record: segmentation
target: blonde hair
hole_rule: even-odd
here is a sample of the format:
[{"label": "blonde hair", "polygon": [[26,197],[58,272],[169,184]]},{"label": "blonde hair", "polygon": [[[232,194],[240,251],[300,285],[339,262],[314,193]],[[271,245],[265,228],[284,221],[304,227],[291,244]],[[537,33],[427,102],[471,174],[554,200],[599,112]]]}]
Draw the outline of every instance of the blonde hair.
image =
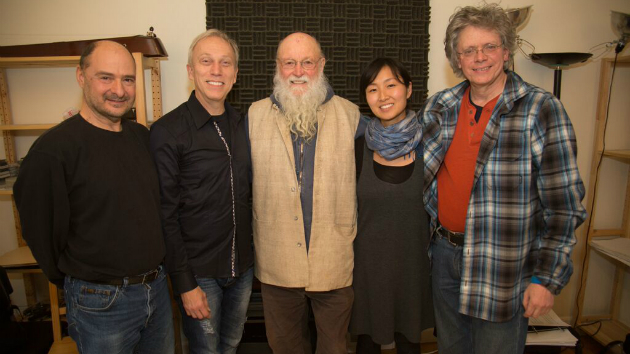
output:
[{"label": "blonde hair", "polygon": [[210,29],[196,36],[192,42],[189,48],[188,53],[188,64],[192,66],[192,61],[193,53],[194,49],[199,42],[204,39],[210,37],[218,37],[226,41],[232,48],[235,55],[236,65],[238,68],[239,56],[239,49],[237,43],[224,32],[220,30],[216,29]]}]

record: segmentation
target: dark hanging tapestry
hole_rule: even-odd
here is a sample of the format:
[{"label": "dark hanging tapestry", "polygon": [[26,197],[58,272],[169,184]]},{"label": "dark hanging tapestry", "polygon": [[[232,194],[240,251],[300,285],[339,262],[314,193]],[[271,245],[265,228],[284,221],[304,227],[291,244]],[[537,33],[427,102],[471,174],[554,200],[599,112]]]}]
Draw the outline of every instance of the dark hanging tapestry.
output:
[{"label": "dark hanging tapestry", "polygon": [[410,103],[410,109],[419,110],[427,96],[430,6],[428,0],[319,0],[303,1],[293,0],[206,0],[206,28],[216,28],[224,31],[237,41],[240,49],[240,57],[238,79],[227,100],[245,114],[250,104],[271,94],[276,63],[276,52],[279,41],[290,33],[298,31],[307,33],[319,40],[326,59],[325,73],[336,94],[358,104],[364,114],[370,114],[370,109],[364,101],[360,99],[359,82],[361,71],[374,58],[384,56],[396,58],[402,62],[409,71],[413,80],[413,93]]}]

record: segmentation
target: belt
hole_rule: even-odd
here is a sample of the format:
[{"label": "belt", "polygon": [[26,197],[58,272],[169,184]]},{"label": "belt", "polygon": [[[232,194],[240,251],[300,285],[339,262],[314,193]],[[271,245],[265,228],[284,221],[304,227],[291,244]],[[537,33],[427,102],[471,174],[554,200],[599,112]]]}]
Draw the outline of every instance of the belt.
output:
[{"label": "belt", "polygon": [[436,234],[443,238],[447,239],[447,240],[451,245],[456,246],[463,246],[464,244],[464,233],[454,232],[452,232],[444,228],[440,225],[439,224],[435,231]]},{"label": "belt", "polygon": [[143,284],[147,284],[157,279],[160,273],[161,267],[155,269],[144,274],[115,279],[108,280],[104,280],[88,281],[90,282],[98,284],[117,286],[121,286],[125,284],[125,280],[127,280],[127,285]]}]

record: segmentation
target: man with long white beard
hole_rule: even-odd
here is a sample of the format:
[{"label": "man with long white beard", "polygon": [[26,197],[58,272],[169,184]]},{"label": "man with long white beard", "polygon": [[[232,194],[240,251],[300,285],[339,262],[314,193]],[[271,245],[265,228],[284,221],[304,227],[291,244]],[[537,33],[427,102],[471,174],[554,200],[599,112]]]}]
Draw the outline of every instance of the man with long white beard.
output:
[{"label": "man with long white beard", "polygon": [[253,192],[254,238],[256,254],[255,274],[262,284],[263,304],[268,341],[275,354],[311,354],[308,330],[308,298],[311,304],[317,327],[317,352],[346,354],[346,336],[354,295],[351,287],[353,266],[353,243],[356,233],[356,175],[354,159],[354,140],[360,120],[358,106],[334,94],[323,72],[326,60],[316,39],[307,34],[298,32],[288,36],[280,42],[277,53],[273,95],[254,103],[250,108],[248,116],[253,168]]}]

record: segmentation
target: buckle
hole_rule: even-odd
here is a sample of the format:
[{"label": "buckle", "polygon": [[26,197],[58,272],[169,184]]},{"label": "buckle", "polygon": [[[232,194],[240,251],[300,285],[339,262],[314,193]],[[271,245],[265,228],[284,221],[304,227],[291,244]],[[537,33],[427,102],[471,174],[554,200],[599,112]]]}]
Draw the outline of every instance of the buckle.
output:
[{"label": "buckle", "polygon": [[459,247],[463,246],[464,242],[464,234],[462,233],[455,233],[448,230],[442,227],[442,225],[439,225],[436,229],[436,233],[441,237],[446,239],[449,243],[450,244],[455,247]]}]

